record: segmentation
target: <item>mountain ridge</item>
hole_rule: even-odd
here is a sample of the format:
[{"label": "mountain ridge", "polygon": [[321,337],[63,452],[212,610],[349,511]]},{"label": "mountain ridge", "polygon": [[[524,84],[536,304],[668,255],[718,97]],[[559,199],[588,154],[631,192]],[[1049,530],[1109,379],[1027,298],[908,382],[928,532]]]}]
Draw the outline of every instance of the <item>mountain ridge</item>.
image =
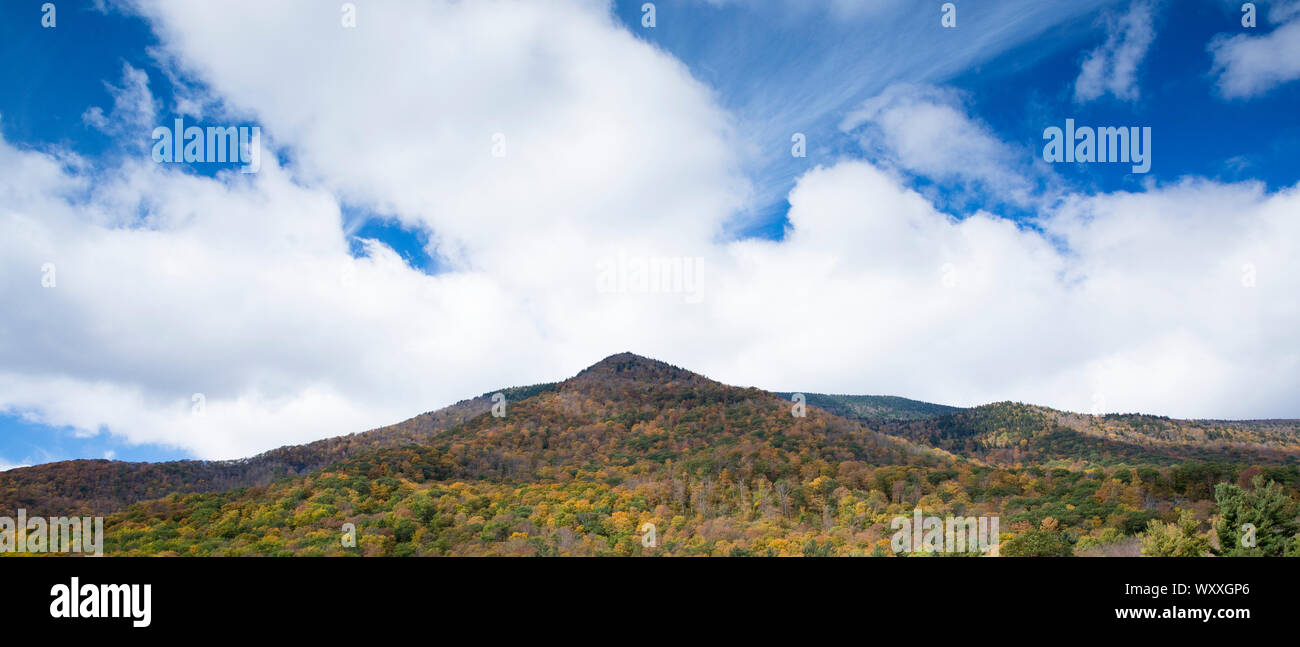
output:
[{"label": "mountain ridge", "polygon": [[[191,460],[141,463],[88,459],[55,462],[0,472],[0,509],[50,507],[66,513],[111,512],[132,503],[178,492],[208,492],[267,485],[279,479],[304,475],[368,451],[428,443],[441,434],[490,414],[496,392],[504,395],[508,409],[544,394],[575,394],[611,402],[639,399],[654,391],[663,402],[698,389],[736,389],[752,396],[780,399],[787,408],[792,394],[726,385],[678,366],[624,351],[606,357],[563,381],[500,389],[376,429],[273,449],[250,457],[225,461]],[[1089,460],[1114,460],[1125,456],[1158,463],[1217,456],[1267,465],[1300,454],[1300,448],[1293,447],[1299,426],[1282,421],[1250,422],[1202,422],[1133,415],[1086,416],[1035,405],[1005,402],[963,409],[891,396],[853,396],[804,393],[810,408],[875,429],[904,441],[977,460],[1019,465],[1025,460],[1060,460],[1064,451],[1076,451]],[[1015,406],[1036,413],[1030,429],[1017,432],[1004,427]],[[620,412],[618,420],[654,419],[654,401],[637,410]],[[1117,427],[1107,421],[1139,421],[1143,424]],[[1015,436],[1016,447],[1007,446],[1008,432]]]},{"label": "mountain ridge", "polygon": [[[1266,478],[1300,490],[1300,466],[1290,428],[1209,427],[1176,421],[1081,416],[1007,401],[918,418],[872,421],[875,409],[860,410],[858,420],[753,387],[730,386],[666,363],[618,353],[563,381],[502,390],[505,402],[488,394],[384,428],[269,453],[285,470],[259,472],[259,484],[207,478],[188,464],[146,464],[136,472],[81,473],[66,464],[9,479],[0,473],[0,506],[19,504],[33,514],[70,514],[62,506],[79,505],[105,517],[105,552],[112,555],[890,555],[889,519],[923,508],[932,515],[1002,516],[1010,541],[1032,527],[1051,528],[1053,551],[1130,541],[1153,520],[1176,521],[1179,507],[1191,507],[1204,522],[1218,485]],[[643,544],[644,524],[656,526],[657,545]],[[338,542],[341,527],[356,531],[357,543]],[[221,465],[269,465],[266,459]]]}]

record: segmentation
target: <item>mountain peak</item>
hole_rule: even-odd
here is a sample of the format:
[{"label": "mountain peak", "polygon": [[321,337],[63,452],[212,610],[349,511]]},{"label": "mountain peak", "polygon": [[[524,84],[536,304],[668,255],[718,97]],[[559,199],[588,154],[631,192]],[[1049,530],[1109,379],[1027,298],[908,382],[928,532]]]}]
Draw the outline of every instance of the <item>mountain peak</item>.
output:
[{"label": "mountain peak", "polygon": [[707,380],[698,374],[664,362],[628,352],[622,352],[607,357],[588,367],[569,380],[570,383],[583,383],[593,381],[624,380],[661,382]]},{"label": "mountain peak", "polygon": [[646,364],[650,365],[666,363],[628,351],[610,355],[592,365],[584,370],[589,370],[607,366],[613,366],[635,364]]}]

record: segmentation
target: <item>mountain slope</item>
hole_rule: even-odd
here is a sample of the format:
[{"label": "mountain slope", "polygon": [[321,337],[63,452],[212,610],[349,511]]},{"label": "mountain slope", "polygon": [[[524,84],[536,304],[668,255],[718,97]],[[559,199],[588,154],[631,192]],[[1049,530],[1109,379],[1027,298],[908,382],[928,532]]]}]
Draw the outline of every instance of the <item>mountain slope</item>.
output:
[{"label": "mountain slope", "polygon": [[887,433],[974,459],[1005,465],[1044,465],[1054,462],[1109,464],[1125,463],[1136,464],[1171,465],[1191,460],[1261,464],[1295,464],[1300,457],[1300,421],[1189,421],[1134,414],[1094,416],[1060,411],[1041,406],[1004,402],[975,407],[928,419],[882,425]]},{"label": "mountain slope", "polygon": [[[504,408],[494,411],[488,395],[384,429],[273,452],[246,462],[287,470],[221,491],[178,491],[123,507],[106,519],[106,552],[129,555],[881,555],[890,553],[891,519],[919,507],[931,515],[999,515],[1006,540],[1041,524],[1069,544],[1091,547],[1132,537],[1154,519],[1173,521],[1177,507],[1190,507],[1205,521],[1217,482],[1246,482],[1256,474],[1278,481],[1293,494],[1300,485],[1300,473],[1287,423],[1186,423],[1161,419],[1091,418],[1018,403],[998,403],[926,418],[862,422],[809,405],[805,417],[794,417],[789,399],[760,389],[728,386],[668,364],[625,353],[607,358],[563,382],[509,391]],[[95,487],[69,478],[54,489],[62,496]],[[139,468],[195,474],[183,463]],[[171,483],[162,479],[127,494],[165,490]],[[31,496],[9,481],[8,496]]]},{"label": "mountain slope", "polygon": [[[920,401],[894,396],[872,395],[845,395],[810,393],[805,393],[806,403],[843,417],[868,422],[891,420],[915,420],[932,418],[960,411],[961,408]],[[788,400],[793,396],[793,391],[776,394]]]},{"label": "mountain slope", "polygon": [[[479,415],[418,444],[361,453],[313,474],[261,487],[215,494],[178,495],[134,505],[110,520],[108,543],[111,552],[131,554],[350,554],[332,543],[343,523],[353,523],[366,539],[355,550],[365,554],[623,554],[635,550],[636,516],[655,513],[667,537],[684,530],[739,537],[743,527],[785,538],[793,527],[810,534],[831,512],[827,499],[846,485],[862,486],[874,477],[900,483],[900,494],[922,473],[954,464],[952,456],[863,428],[860,424],[813,408],[797,419],[786,400],[762,390],[727,386],[655,360],[623,355],[608,358],[566,381],[524,399],[507,403],[503,416]],[[802,551],[804,542],[776,543],[773,552]],[[674,531],[675,516],[698,516],[702,526],[686,522]],[[672,550],[692,554],[682,538]],[[879,538],[874,536],[856,543],[870,547]]]},{"label": "mountain slope", "polygon": [[[61,515],[106,514],[133,502],[156,498],[177,492],[209,492],[264,485],[281,478],[309,473],[342,459],[373,449],[423,442],[449,427],[489,411],[493,402],[489,393],[385,427],[298,445],[284,446],[249,458],[225,461],[205,461],[189,460],[153,463],[101,460],[77,460],[56,462],[0,472],[0,510],[25,509],[34,514]],[[507,399],[525,398],[553,387],[553,383],[501,389]]]}]

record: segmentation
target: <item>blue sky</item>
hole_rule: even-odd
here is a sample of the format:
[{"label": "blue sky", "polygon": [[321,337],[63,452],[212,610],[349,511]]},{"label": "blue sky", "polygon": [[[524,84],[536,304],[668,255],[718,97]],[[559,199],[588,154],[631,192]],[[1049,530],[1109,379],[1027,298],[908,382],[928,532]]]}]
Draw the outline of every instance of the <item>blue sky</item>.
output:
[{"label": "blue sky", "polygon": [[[1139,73],[1141,97],[1133,102],[1110,97],[1080,105],[1073,101],[1072,89],[1085,53],[1105,41],[1108,18],[1123,13],[1130,5],[1116,2],[1075,3],[1088,8],[1033,38],[1006,35],[1014,45],[983,60],[956,54],[987,32],[983,23],[1008,18],[1003,12],[986,19],[984,6],[958,2],[958,27],[945,30],[939,25],[940,5],[901,14],[902,22],[890,25],[909,37],[902,52],[892,47],[897,41],[875,39],[871,16],[838,22],[822,11],[793,9],[778,3],[760,3],[757,12],[748,3],[711,4],[685,1],[659,3],[658,15],[667,17],[652,29],[642,28],[640,3],[620,4],[618,14],[628,29],[683,60],[696,76],[720,92],[722,103],[741,117],[743,130],[764,133],[775,125],[809,134],[812,145],[838,152],[853,148],[837,129],[843,113],[894,81],[940,83],[965,91],[972,114],[989,125],[997,135],[1029,156],[1042,149],[1042,129],[1072,116],[1080,125],[1149,125],[1159,134],[1161,150],[1157,181],[1171,181],[1186,174],[1229,179],[1248,177],[1264,181],[1272,188],[1295,184],[1300,166],[1293,151],[1300,138],[1300,121],[1294,117],[1300,102],[1300,85],[1290,84],[1246,102],[1217,99],[1207,44],[1218,33],[1242,32],[1233,5],[1221,2],[1164,3],[1156,15],[1157,34]],[[815,159],[792,160],[787,141],[772,133],[753,170],[768,194],[754,209],[761,216],[742,233],[779,238],[784,222],[784,194]],[[1079,165],[1062,170],[1064,180],[1081,190],[1131,189],[1138,179],[1121,167]],[[1040,3],[1036,11],[1060,11],[1062,4]],[[981,201],[962,205],[968,212],[985,206]],[[777,118],[798,105],[797,117]]]},{"label": "blue sky", "polygon": [[[1227,39],[1263,38],[1296,22],[1294,3],[1258,3],[1258,26],[1242,28],[1239,2],[957,2],[956,28],[941,26],[941,3],[658,1],[654,28],[643,27],[642,2],[577,3],[571,22],[604,38],[616,30],[652,47],[651,52],[624,44],[663,84],[665,105],[709,103],[698,119],[728,144],[718,176],[746,183],[742,194],[719,188],[698,204],[724,203],[705,243],[743,250],[742,240],[786,241],[792,230],[790,192],[814,171],[853,161],[869,162],[959,221],[985,211],[1025,229],[1055,232],[1049,240],[1061,247],[1074,230],[1054,218],[1060,205],[1097,196],[1155,192],[1192,178],[1230,186],[1257,183],[1268,196],[1300,183],[1299,62],[1272,69],[1245,54],[1238,67],[1224,65],[1239,48]],[[383,263],[365,240],[381,244],[414,274],[403,281],[490,275],[509,261],[475,247],[477,232],[448,220],[462,202],[386,193],[322,152],[341,145],[314,130],[315,114],[294,112],[261,78],[243,78],[204,45],[202,20],[145,2],[98,7],[59,3],[56,28],[41,28],[39,3],[8,3],[0,27],[0,54],[13,63],[0,69],[0,134],[13,149],[56,159],[94,195],[151,145],[148,129],[188,110],[202,114],[191,123],[260,124],[290,190],[324,198],[348,253],[367,269]],[[101,383],[121,387],[134,407],[180,410],[194,386],[166,395],[165,380],[191,371],[186,365],[142,364],[137,375],[125,375],[87,349],[85,360],[24,361],[14,375],[77,380],[72,393],[0,400],[0,467],[74,458],[160,460],[221,454],[165,432],[138,433],[108,398],[99,417],[75,414],[75,389]],[[277,404],[318,387],[357,410],[376,400],[376,423],[418,413],[497,386],[564,377],[564,370],[600,359],[576,352],[559,360],[540,350],[519,351],[526,369],[474,370],[448,346],[444,371],[416,377],[434,381],[458,371],[471,376],[391,400],[318,378],[332,369],[312,363],[335,347],[324,341],[301,352],[293,366],[270,363],[220,383],[231,402],[263,396]],[[1151,127],[1153,135],[1152,171],[1135,175],[1123,164],[1043,164],[1043,130],[1069,118],[1081,125]],[[983,398],[977,373],[926,393],[908,385],[942,383],[929,375],[892,383],[883,377],[857,376],[847,364],[837,382],[791,384],[817,367],[769,378],[764,388],[886,392],[963,404]],[[530,60],[461,58],[461,72],[525,79],[521,87],[564,77],[562,45],[538,45]],[[499,289],[520,299],[508,316],[527,323],[530,348],[568,336],[523,280]],[[676,362],[726,378],[754,369],[752,351],[684,350]],[[1090,99],[1079,95],[1086,59],[1133,63],[1127,83],[1107,67],[1095,81],[1109,89]],[[239,185],[231,166],[197,164],[176,170],[226,188]],[[674,347],[653,332],[610,339],[610,352]],[[245,449],[330,435],[304,422],[294,435],[228,445]],[[138,124],[130,117],[140,109],[129,80],[142,72],[153,107]],[[908,114],[919,107],[955,116],[946,135]],[[946,159],[932,142],[959,141],[988,159]],[[581,237],[599,221],[550,222],[545,230]],[[425,121],[433,130],[462,128],[462,123],[431,108]],[[167,229],[143,213],[115,226],[126,230]],[[1293,313],[1261,313],[1249,325],[1285,327]],[[1091,366],[1120,352],[1121,343],[1071,361]],[[457,98],[409,90],[404,96],[445,107]],[[1262,415],[1300,415],[1265,399],[1251,405]],[[417,337],[381,351],[399,359],[422,345]],[[1006,396],[1044,397],[1007,377]],[[224,36],[233,52],[254,27],[243,25]],[[1079,409],[1095,392],[1043,403]],[[806,135],[808,156],[791,157],[791,134]],[[364,167],[395,156],[390,147],[380,159],[358,155],[347,164]],[[1151,410],[1176,401],[1154,397],[1132,402]],[[502,111],[499,123],[524,124],[529,117]],[[628,241],[644,234],[649,219],[630,224]],[[68,205],[87,209],[100,198],[73,197]],[[412,146],[411,160],[422,159],[420,139],[398,140]],[[368,25],[370,5],[358,3],[361,29]],[[355,362],[365,364],[374,349],[360,348]],[[644,104],[660,95],[628,92]],[[74,349],[86,336],[60,340]],[[396,370],[376,361],[378,375]],[[1222,407],[1209,413],[1251,413]],[[402,74],[369,68],[361,74]],[[333,13],[305,22],[332,22]],[[716,152],[701,143],[701,159]],[[757,330],[760,340],[781,333]],[[332,46],[306,38],[304,46]],[[93,307],[77,309],[93,320]]]}]

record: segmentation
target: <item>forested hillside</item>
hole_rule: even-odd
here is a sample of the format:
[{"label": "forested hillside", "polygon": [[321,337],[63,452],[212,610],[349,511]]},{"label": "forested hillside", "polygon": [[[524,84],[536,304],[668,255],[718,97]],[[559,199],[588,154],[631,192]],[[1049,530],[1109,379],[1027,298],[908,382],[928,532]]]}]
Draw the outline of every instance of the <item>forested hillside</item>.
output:
[{"label": "forested hillside", "polygon": [[[866,422],[876,422],[890,420],[916,420],[932,418],[959,411],[960,408],[908,399],[894,396],[872,395],[837,395],[813,393],[805,393],[805,397],[808,404],[837,415]],[[776,393],[783,398],[790,399],[795,393]]]},{"label": "forested hillside", "polygon": [[[313,472],[341,459],[375,449],[424,442],[440,431],[488,411],[492,405],[490,393],[430,412],[390,426],[301,445],[281,447],[250,458],[227,461],[173,461],[157,463],[128,462],[104,460],[77,460],[52,463],[0,472],[0,510],[26,509],[34,514],[57,515],[107,514],[134,502],[156,498],[179,492],[211,492],[268,484],[280,478]],[[553,387],[553,383],[502,389],[508,399],[525,398]]]},{"label": "forested hillside", "polygon": [[897,422],[884,420],[880,426],[889,433],[985,462],[1011,466],[1054,465],[1079,466],[1125,464],[1177,465],[1190,461],[1256,464],[1294,464],[1300,456],[1300,421],[1257,421],[1223,422],[1185,421],[1151,416],[1125,415],[1092,416],[1058,411],[1039,406],[1004,401],[922,420]]},{"label": "forested hillside", "polygon": [[[129,506],[107,519],[106,550],[114,555],[890,555],[890,519],[919,507],[929,516],[998,514],[1002,521],[1003,554],[1093,554],[1134,550],[1139,537],[1172,532],[1168,545],[1183,546],[1180,515],[1202,542],[1228,496],[1251,496],[1257,482],[1274,481],[1287,500],[1295,500],[1300,482],[1293,439],[1275,422],[1256,432],[1253,423],[1236,423],[1231,450],[1219,456],[1222,437],[1176,442],[1140,428],[1116,430],[1124,416],[1078,430],[1049,409],[1005,403],[926,418],[881,423],[878,428],[809,406],[806,417],[793,417],[788,398],[756,389],[727,386],[663,363],[623,353],[606,359],[563,383],[538,387],[509,401],[502,417],[470,410],[460,421],[355,452],[311,473],[221,492],[174,494]],[[655,526],[653,546],[644,544],[645,523]],[[343,542],[345,528],[355,528],[355,546]],[[1290,533],[1276,553],[1292,551]],[[1224,494],[1225,483],[1243,490]]]}]

